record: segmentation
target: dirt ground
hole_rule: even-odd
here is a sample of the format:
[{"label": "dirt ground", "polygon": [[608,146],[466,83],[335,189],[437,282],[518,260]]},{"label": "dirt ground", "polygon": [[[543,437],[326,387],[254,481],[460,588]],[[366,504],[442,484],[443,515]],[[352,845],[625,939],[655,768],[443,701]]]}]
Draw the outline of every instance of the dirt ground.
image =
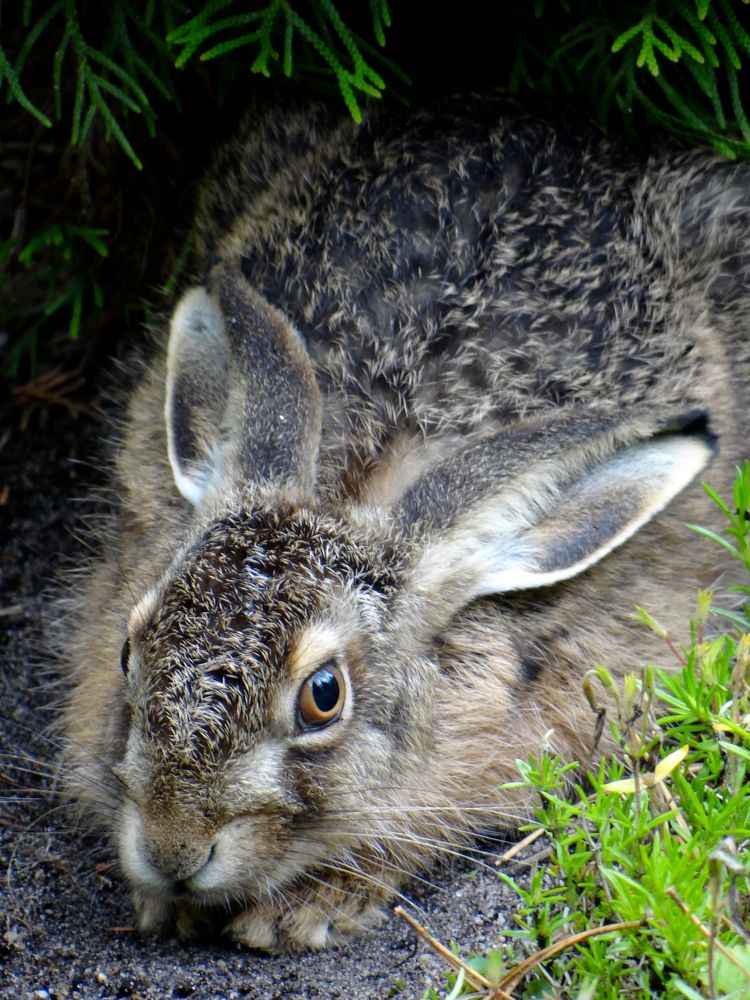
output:
[{"label": "dirt ground", "polygon": [[[79,559],[83,544],[73,534],[78,518],[88,505],[80,500],[100,464],[97,423],[51,408],[33,415],[29,429],[20,431],[15,415],[11,426],[0,430],[0,997],[23,1000],[199,998],[205,1000],[224,998],[420,998],[430,985],[445,992],[444,964],[397,916],[390,915],[381,928],[338,948],[290,957],[276,957],[214,945],[185,945],[173,940],[143,939],[128,929],[132,915],[124,886],[108,863],[113,859],[108,847],[71,828],[66,809],[54,792],[55,742],[48,732],[61,682],[43,661],[43,623],[48,604],[44,596],[62,562]],[[409,891],[413,914],[444,942],[459,941],[462,954],[490,949],[511,918],[512,896],[492,871],[465,862],[454,871],[436,876],[434,886],[416,884]]]}]

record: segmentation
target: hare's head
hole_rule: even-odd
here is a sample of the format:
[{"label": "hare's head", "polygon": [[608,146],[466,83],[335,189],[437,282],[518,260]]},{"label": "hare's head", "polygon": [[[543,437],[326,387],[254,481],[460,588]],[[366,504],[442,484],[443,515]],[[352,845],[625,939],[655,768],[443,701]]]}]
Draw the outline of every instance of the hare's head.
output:
[{"label": "hare's head", "polygon": [[265,895],[331,853],[330,837],[336,833],[323,822],[317,836],[310,825],[345,788],[348,797],[359,766],[356,749],[366,748],[370,763],[389,749],[383,737],[389,714],[384,680],[371,684],[365,663],[384,626],[384,608],[393,581],[385,569],[333,518],[291,505],[275,508],[249,504],[215,517],[180,554],[160,584],[133,609],[123,654],[131,716],[130,734],[119,774],[129,790],[119,840],[125,870],[142,891],[171,896],[187,890],[205,903]]},{"label": "hare's head", "polygon": [[[442,683],[434,642],[477,598],[557,584],[587,569],[630,537],[688,483],[709,460],[714,445],[702,415],[597,413],[582,407],[538,416],[508,428],[496,425],[469,439],[424,440],[409,428],[392,438],[353,496],[334,510],[330,492],[317,490],[323,403],[304,343],[283,316],[245,285],[238,265],[220,264],[207,285],[189,292],[175,311],[169,343],[165,410],[169,461],[177,489],[194,510],[186,541],[158,583],[133,609],[122,655],[130,725],[117,770],[126,790],[118,832],[123,867],[141,896],[166,901],[185,895],[203,905],[268,899],[302,875],[344,859],[352,865],[362,841],[377,843],[385,804],[413,803],[430,747],[436,686]],[[511,649],[498,615],[498,650]]]}]

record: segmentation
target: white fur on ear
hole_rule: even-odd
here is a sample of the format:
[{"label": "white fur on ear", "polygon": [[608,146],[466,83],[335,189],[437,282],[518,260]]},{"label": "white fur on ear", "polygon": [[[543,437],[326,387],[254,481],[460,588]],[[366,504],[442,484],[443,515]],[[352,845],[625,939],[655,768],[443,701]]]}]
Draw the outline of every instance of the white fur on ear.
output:
[{"label": "white fur on ear", "polygon": [[165,405],[168,456],[176,485],[182,495],[195,506],[199,504],[212,484],[221,477],[224,457],[223,423],[228,401],[230,353],[224,322],[219,306],[203,286],[187,291],[177,306],[171,322],[167,358]]},{"label": "white fur on ear", "polygon": [[424,593],[437,593],[458,587],[460,606],[479,596],[552,585],[583,572],[626,541],[661,510],[698,475],[714,454],[710,440],[699,434],[671,434],[627,447],[568,481],[560,479],[560,465],[545,473],[544,465],[520,477],[457,518],[443,536],[429,543],[412,571],[412,589]]}]

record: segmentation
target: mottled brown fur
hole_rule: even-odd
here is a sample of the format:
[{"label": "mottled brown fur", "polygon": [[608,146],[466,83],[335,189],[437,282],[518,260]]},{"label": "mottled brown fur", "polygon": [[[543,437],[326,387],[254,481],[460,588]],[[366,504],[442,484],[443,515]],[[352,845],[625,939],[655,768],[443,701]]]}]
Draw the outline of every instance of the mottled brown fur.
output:
[{"label": "mottled brown fur", "polygon": [[[718,551],[683,527],[716,520],[697,481],[684,487],[718,447],[707,477],[724,493],[746,449],[750,298],[750,170],[708,153],[665,155],[644,163],[594,133],[530,118],[500,98],[471,98],[407,116],[372,113],[360,128],[320,107],[255,115],[217,160],[199,205],[197,283],[174,314],[169,366],[158,354],[131,399],[116,467],[120,507],[106,522],[100,553],[71,589],[74,623],[63,644],[73,686],[67,710],[66,782],[87,816],[97,818],[117,843],[144,930],[174,924],[184,934],[213,919],[238,941],[265,948],[318,946],[372,922],[405,879],[490,827],[514,828],[530,809],[524,791],[498,791],[516,775],[514,759],[546,746],[586,763],[592,755],[595,718],[580,691],[583,672],[599,661],[620,675],[661,654],[658,642],[629,617],[639,602],[679,638],[684,635],[696,587],[729,581]],[[300,729],[296,706],[300,679],[334,661],[347,679],[342,716],[321,731]],[[675,485],[659,501],[661,452]]]}]

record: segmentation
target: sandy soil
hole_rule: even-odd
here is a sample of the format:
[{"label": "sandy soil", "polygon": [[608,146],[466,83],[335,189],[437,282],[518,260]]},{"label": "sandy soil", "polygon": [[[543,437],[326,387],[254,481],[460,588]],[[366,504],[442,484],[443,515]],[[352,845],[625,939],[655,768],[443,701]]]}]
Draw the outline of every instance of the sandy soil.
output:
[{"label": "sandy soil", "polygon": [[[132,917],[126,891],[112,867],[109,848],[72,829],[65,808],[54,792],[55,743],[48,733],[60,680],[43,669],[41,636],[46,605],[44,595],[61,563],[81,553],[81,544],[72,533],[83,506],[78,499],[96,473],[87,467],[98,454],[96,425],[48,410],[46,428],[0,430],[0,930],[0,998],[156,1000],[163,998],[351,998],[421,997],[430,985],[444,992],[443,964],[400,918],[390,915],[381,928],[338,948],[291,957],[268,956],[218,945],[185,945],[175,941],[144,939],[127,929]],[[511,896],[493,872],[465,863],[455,871],[437,876],[433,886],[415,884],[408,893],[414,915],[444,942],[459,941],[462,954],[490,949],[510,919]]]}]

